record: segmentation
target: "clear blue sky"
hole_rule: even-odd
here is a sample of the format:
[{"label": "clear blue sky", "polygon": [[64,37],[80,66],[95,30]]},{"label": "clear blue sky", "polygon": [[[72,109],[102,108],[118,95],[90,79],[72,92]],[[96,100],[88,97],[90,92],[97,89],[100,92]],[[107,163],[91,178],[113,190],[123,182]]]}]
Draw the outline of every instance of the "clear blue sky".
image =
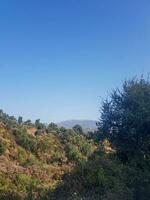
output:
[{"label": "clear blue sky", "polygon": [[0,107],[6,112],[14,116],[22,115],[25,119],[30,118],[33,120],[40,117],[43,122],[58,121],[69,119],[97,119],[99,116],[100,97],[105,97],[111,89],[121,85],[122,81],[126,78],[150,72],[150,0],[144,0],[64,0],[0,0]]}]

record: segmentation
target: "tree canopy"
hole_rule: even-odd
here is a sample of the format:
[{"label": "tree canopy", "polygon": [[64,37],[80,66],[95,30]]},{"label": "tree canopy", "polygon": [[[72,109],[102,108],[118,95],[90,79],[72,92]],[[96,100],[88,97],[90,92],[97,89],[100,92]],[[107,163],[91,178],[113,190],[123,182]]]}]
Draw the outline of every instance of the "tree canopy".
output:
[{"label": "tree canopy", "polygon": [[74,126],[73,129],[76,133],[83,134],[83,130],[81,126],[77,124],[77,125]]},{"label": "tree canopy", "polygon": [[122,89],[116,89],[110,94],[109,98],[104,101],[101,108],[101,118],[98,124],[99,132],[99,137],[102,139],[108,139],[124,161],[134,157],[140,159],[144,159],[149,157],[150,151],[150,84],[149,80],[144,80],[144,77],[139,79],[132,79],[124,82]]}]

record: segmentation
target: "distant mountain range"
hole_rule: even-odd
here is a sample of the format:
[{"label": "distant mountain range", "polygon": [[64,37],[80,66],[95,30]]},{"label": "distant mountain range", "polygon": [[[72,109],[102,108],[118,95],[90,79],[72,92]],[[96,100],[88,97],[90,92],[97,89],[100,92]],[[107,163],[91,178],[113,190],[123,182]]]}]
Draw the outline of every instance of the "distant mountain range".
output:
[{"label": "distant mountain range", "polygon": [[81,126],[82,126],[83,129],[90,129],[88,130],[92,129],[91,130],[97,129],[96,122],[97,121],[91,120],[65,120],[67,121],[63,121],[57,124],[60,128],[62,126],[66,128],[71,128],[77,124]]}]

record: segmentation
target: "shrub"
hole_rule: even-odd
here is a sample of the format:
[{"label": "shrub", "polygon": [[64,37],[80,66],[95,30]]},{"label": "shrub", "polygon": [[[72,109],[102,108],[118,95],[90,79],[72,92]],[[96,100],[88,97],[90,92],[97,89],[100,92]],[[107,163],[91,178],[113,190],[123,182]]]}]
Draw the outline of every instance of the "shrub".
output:
[{"label": "shrub", "polygon": [[81,126],[77,124],[77,125],[74,126],[73,129],[76,133],[81,134],[83,134],[83,130]]},{"label": "shrub", "polygon": [[2,111],[4,110],[0,110],[0,122],[1,122],[7,125],[8,128],[16,127],[17,125],[17,121],[15,117],[14,116],[10,116],[7,114]]},{"label": "shrub", "polygon": [[22,163],[22,166],[27,167],[34,165],[37,165],[39,163],[35,156],[32,154],[30,154],[28,158]]},{"label": "shrub", "polygon": [[81,151],[84,155],[88,157],[90,154],[91,156],[92,150],[92,145],[88,143],[83,143],[83,145],[81,147]]},{"label": "shrub", "polygon": [[93,200],[100,200],[98,199],[107,200],[132,200],[135,198],[132,198],[133,194],[132,192],[133,188],[130,189],[125,183],[122,176],[124,176],[122,166],[119,161],[115,160],[115,158],[112,159],[112,158],[100,151],[97,151],[91,156],[87,162],[82,162],[82,165],[78,165],[76,169],[72,174],[69,174],[64,177],[64,181],[62,186],[60,188],[56,189],[56,193],[54,193],[58,199],[59,195],[63,196],[65,197],[61,199],[72,199],[76,198],[69,198],[74,194],[76,194],[76,197],[80,199]]},{"label": "shrub", "polygon": [[33,153],[37,153],[37,140],[32,136],[27,134],[27,133],[26,129],[19,129],[21,130],[16,129],[14,130],[13,131],[13,135],[15,136],[15,140],[17,144],[18,144],[27,150],[31,151]]},{"label": "shrub", "polygon": [[38,141],[37,145],[37,149],[43,152],[47,151],[49,148],[49,142],[47,138],[43,138],[45,139]]},{"label": "shrub", "polygon": [[79,161],[80,160],[82,156],[77,147],[73,145],[70,144],[66,146],[65,150],[67,158],[71,161]]},{"label": "shrub", "polygon": [[48,133],[51,133],[53,131],[58,131],[58,127],[57,124],[53,123],[50,123],[48,126]]},{"label": "shrub", "polygon": [[31,178],[25,174],[19,174],[21,175],[17,175],[15,180],[17,185],[17,187],[19,187],[22,191],[26,191],[26,187],[30,184],[31,180]]},{"label": "shrub", "polygon": [[3,155],[4,154],[6,150],[6,146],[4,142],[0,139],[0,155]]},{"label": "shrub", "polygon": [[61,162],[62,158],[62,156],[61,152],[57,151],[53,153],[51,157],[51,162],[53,163],[57,162],[55,163],[60,162]]},{"label": "shrub", "polygon": [[15,192],[12,192],[6,191],[1,193],[0,194],[0,200],[23,200],[22,196]]}]

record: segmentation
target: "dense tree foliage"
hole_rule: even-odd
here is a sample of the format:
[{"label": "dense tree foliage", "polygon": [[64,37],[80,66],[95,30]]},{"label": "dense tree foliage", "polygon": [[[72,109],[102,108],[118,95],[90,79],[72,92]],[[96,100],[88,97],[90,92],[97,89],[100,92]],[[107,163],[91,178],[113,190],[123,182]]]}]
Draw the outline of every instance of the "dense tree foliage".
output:
[{"label": "dense tree foliage", "polygon": [[73,129],[76,133],[83,134],[83,130],[81,126],[77,124],[77,125],[74,126]]},{"label": "dense tree foliage", "polygon": [[23,147],[27,150],[33,152],[31,153],[36,153],[37,151],[37,143],[36,139],[32,136],[28,134],[27,133],[26,129],[22,129],[18,130],[20,129],[16,129],[12,131],[13,135],[15,136],[15,140],[19,145]]},{"label": "dense tree foliage", "polygon": [[56,124],[52,122],[48,125],[48,132],[50,133],[52,131],[57,131],[58,129],[58,128],[57,124]]},{"label": "dense tree foliage", "polygon": [[35,122],[35,127],[38,129],[42,130],[46,128],[46,127],[42,122],[41,124],[40,119],[37,119]]},{"label": "dense tree foliage", "polygon": [[16,127],[17,123],[17,121],[15,117],[14,116],[10,116],[7,114],[2,111],[4,110],[0,110],[0,122],[5,123],[3,124],[7,125],[8,128]]},{"label": "dense tree foliage", "polygon": [[23,122],[23,117],[19,116],[18,119],[18,124],[22,124]]},{"label": "dense tree foliage", "polygon": [[149,158],[150,154],[150,82],[142,78],[140,79],[134,79],[124,82],[122,89],[117,89],[111,93],[110,98],[103,102],[101,113],[101,118],[99,124],[98,123],[99,129],[99,136],[104,139],[104,138],[108,139],[119,154],[121,158],[125,161],[135,158],[141,161],[141,160]]}]

